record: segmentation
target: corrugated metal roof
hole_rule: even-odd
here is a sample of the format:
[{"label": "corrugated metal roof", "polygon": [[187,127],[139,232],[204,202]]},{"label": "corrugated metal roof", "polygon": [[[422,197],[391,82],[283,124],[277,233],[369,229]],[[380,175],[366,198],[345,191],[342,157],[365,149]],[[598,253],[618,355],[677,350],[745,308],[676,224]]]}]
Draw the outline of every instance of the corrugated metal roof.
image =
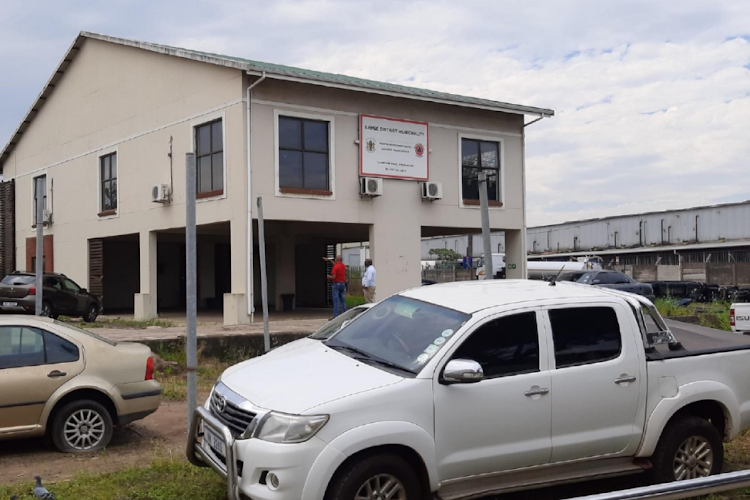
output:
[{"label": "corrugated metal roof", "polygon": [[406,86],[343,75],[263,62],[152,43],[132,40],[82,31],[68,50],[53,74],[13,135],[0,154],[0,167],[27,127],[80,47],[87,38],[138,48],[177,57],[243,70],[250,74],[265,74],[267,78],[298,81],[306,83],[336,87],[350,90],[381,94],[460,106],[504,112],[549,117],[554,116],[554,111],[550,109],[527,106]]}]

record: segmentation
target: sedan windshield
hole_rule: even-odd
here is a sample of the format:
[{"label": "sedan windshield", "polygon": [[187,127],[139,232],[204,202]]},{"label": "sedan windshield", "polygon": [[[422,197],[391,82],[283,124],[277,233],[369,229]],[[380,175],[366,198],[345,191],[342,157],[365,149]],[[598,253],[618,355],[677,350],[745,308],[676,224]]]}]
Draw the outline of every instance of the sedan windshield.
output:
[{"label": "sedan windshield", "polygon": [[415,374],[436,354],[450,337],[469,319],[470,315],[450,309],[401,296],[393,296],[378,304],[365,314],[347,326],[326,342],[328,346],[363,362]]},{"label": "sedan windshield", "polygon": [[589,272],[575,272],[571,273],[565,273],[560,276],[556,281],[569,281],[581,283],[586,284],[590,284],[595,273]]}]

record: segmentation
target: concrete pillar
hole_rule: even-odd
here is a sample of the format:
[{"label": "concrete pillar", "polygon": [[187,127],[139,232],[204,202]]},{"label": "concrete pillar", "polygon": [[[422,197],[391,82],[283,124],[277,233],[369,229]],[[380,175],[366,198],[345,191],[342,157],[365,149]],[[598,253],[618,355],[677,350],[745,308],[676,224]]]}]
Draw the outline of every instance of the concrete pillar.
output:
[{"label": "concrete pillar", "polygon": [[[421,285],[421,235],[420,210],[402,210],[406,203],[416,207],[421,201],[419,191],[413,182],[386,179],[384,183],[384,195],[372,200],[373,206],[374,223],[370,227],[370,254],[377,272],[376,293],[377,300],[381,300],[395,293]],[[400,200],[396,204],[391,200]]]},{"label": "concrete pillar", "polygon": [[232,325],[249,324],[251,320],[250,311],[248,311],[247,290],[247,274],[249,254],[247,243],[247,212],[241,212],[232,217],[230,224],[231,270],[231,293],[226,293],[223,298],[224,306],[223,319],[224,325]]},{"label": "concrete pillar", "polygon": [[505,237],[506,269],[506,279],[527,279],[525,237],[525,231],[521,230],[505,230]]},{"label": "concrete pillar", "polygon": [[142,231],[139,236],[140,264],[140,293],[136,293],[134,299],[134,313],[135,319],[143,320],[157,318],[157,232],[153,231]]},{"label": "concrete pillar", "polygon": [[276,311],[282,311],[283,307],[282,294],[295,294],[296,286],[295,251],[295,240],[293,236],[279,235],[275,241],[276,254],[275,265],[275,279],[276,283],[275,290],[275,307]]}]

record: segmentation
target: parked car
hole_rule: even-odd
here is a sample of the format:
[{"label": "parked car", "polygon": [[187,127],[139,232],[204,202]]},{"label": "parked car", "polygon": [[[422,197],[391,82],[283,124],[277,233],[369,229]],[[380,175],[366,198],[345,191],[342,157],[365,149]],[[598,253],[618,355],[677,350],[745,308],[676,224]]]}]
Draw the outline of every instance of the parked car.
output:
[{"label": "parked car", "polygon": [[355,498],[443,499],[480,498],[500,491],[648,471],[659,482],[718,474],[723,465],[723,444],[750,426],[750,342],[691,352],[678,343],[651,302],[634,294],[578,284],[520,280],[493,280],[414,288],[384,299],[324,342],[306,338],[227,369],[218,379],[205,404],[193,414],[186,455],[194,465],[210,466],[228,481],[228,500],[351,500]]},{"label": "parked car", "polygon": [[92,333],[49,318],[12,315],[0,317],[0,440],[46,435],[61,452],[82,452],[99,450],[108,445],[115,427],[143,418],[156,410],[161,402],[161,385],[153,379],[154,361],[151,351],[147,346],[135,343],[115,343]]},{"label": "parked car", "polygon": [[323,326],[311,335],[309,337],[318,340],[326,340],[341,329],[344,326],[356,318],[374,305],[373,303],[366,303],[352,308],[329,321]]},{"label": "parked car", "polygon": [[424,278],[422,278],[421,283],[422,287],[423,286],[433,285],[438,283],[437,281]]},{"label": "parked car", "polygon": [[618,271],[598,270],[592,271],[583,271],[564,273],[560,275],[557,281],[571,281],[584,284],[624,291],[641,295],[653,302],[655,298],[652,286],[650,284],[637,282],[623,273]]},{"label": "parked car", "polygon": [[[43,277],[42,304],[42,316],[56,318],[62,315],[76,317],[81,317],[88,322],[94,322],[100,311],[100,305],[97,298],[63,274],[51,273],[45,273]],[[4,312],[25,313],[34,313],[36,300],[35,274],[17,271],[0,280],[0,310]]]},{"label": "parked car", "polygon": [[750,303],[732,303],[730,309],[730,325],[733,332],[735,332],[750,335]]}]

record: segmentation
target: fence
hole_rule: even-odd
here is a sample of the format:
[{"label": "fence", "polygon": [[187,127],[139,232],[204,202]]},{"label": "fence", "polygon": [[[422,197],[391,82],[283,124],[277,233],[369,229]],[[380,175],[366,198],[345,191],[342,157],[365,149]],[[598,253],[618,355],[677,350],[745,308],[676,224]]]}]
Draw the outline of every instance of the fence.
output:
[{"label": "fence", "polygon": [[460,281],[468,281],[476,279],[476,269],[461,269],[456,267],[449,269],[426,269],[422,271],[422,278],[440,283]]},{"label": "fence", "polygon": [[741,262],[723,263],[698,263],[684,262],[678,265],[617,265],[611,266],[612,269],[621,271],[630,276],[637,281],[647,282],[656,281],[693,281],[716,285],[733,286],[750,286],[750,263]]}]

